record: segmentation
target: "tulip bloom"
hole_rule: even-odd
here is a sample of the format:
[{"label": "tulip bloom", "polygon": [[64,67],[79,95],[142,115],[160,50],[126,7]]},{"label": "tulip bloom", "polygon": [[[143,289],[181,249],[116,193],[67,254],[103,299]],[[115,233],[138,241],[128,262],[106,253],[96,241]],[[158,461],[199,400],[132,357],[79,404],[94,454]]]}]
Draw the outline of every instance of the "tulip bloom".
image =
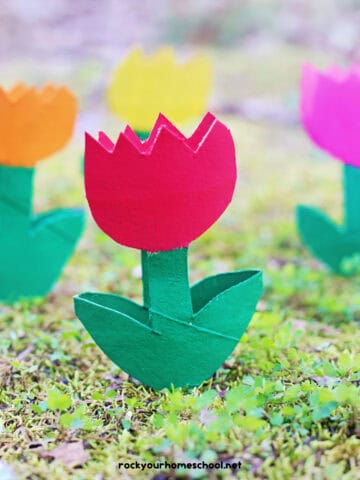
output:
[{"label": "tulip bloom", "polygon": [[229,130],[211,114],[207,114],[193,134],[187,139],[163,115],[159,116],[147,141],[142,142],[128,126],[115,144],[102,132],[98,141],[87,135],[85,153],[85,186],[87,199],[93,216],[99,227],[118,243],[142,250],[141,255],[143,290],[143,305],[139,305],[121,296],[87,292],[75,297],[75,312],[95,341],[110,358],[132,376],[157,389],[170,386],[197,385],[213,374],[235,347],[249,323],[262,290],[261,272],[253,270],[227,273],[209,277],[193,286],[189,286],[187,261],[188,245],[212,225],[223,212],[231,200],[236,180],[236,169],[234,144]]},{"label": "tulip bloom", "polygon": [[337,226],[321,212],[307,207],[298,207],[298,223],[301,236],[314,254],[336,272],[345,274],[344,265],[353,256],[360,252],[360,141],[360,65],[354,65],[346,72],[336,67],[332,67],[322,72],[310,65],[305,65],[302,70],[300,113],[304,128],[315,144],[335,158],[344,164],[344,224],[341,228]]},{"label": "tulip bloom", "polygon": [[301,85],[301,115],[303,126],[316,145],[343,163],[360,168],[360,65],[354,65],[348,72],[344,72],[337,67],[333,67],[324,72],[319,71],[312,66],[308,64],[303,67]]},{"label": "tulip bloom", "polygon": [[56,87],[52,85],[47,85],[42,88],[27,87],[20,82],[8,91],[0,88],[0,116],[3,120],[0,125],[0,164],[9,166],[24,167],[32,167],[39,161],[51,155],[65,146],[72,134],[77,112],[77,102],[75,96],[65,87]]},{"label": "tulip bloom", "polygon": [[86,194],[92,214],[100,228],[118,243],[138,249],[154,252],[185,247],[210,227],[224,211],[232,198],[236,179],[236,168],[234,144],[229,130],[211,114],[207,114],[191,137],[185,138],[163,115],[159,116],[148,140],[141,142],[129,126],[121,133],[115,145],[103,132],[99,136],[99,141],[94,140],[90,135],[86,135],[85,160],[85,182]]},{"label": "tulip bloom", "polygon": [[43,296],[48,293],[59,276],[64,265],[72,253],[82,231],[84,222],[83,212],[79,210],[58,210],[37,215],[33,215],[32,206],[34,167],[36,163],[60,149],[67,143],[71,136],[76,118],[77,104],[75,96],[65,87],[57,87],[49,85],[39,89],[19,84],[7,91],[0,88],[0,115],[2,120],[0,127],[0,222],[2,233],[0,240],[0,300],[13,301],[23,297],[32,297]]},{"label": "tulip bloom", "polygon": [[115,71],[107,92],[108,103],[114,114],[128,122],[141,138],[146,138],[160,111],[175,122],[183,122],[202,115],[206,109],[211,83],[211,68],[209,60],[203,56],[195,56],[185,63],[181,64],[177,63],[172,48],[163,48],[147,58],[140,49],[132,49],[125,60]]}]

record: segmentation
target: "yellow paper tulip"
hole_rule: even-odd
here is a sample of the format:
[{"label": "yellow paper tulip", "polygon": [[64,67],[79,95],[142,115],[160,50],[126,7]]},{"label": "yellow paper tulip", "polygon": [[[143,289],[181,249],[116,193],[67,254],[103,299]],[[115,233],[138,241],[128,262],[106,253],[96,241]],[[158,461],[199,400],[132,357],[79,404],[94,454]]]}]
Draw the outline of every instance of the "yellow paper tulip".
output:
[{"label": "yellow paper tulip", "polygon": [[177,63],[172,48],[163,48],[148,57],[139,48],[132,49],[125,60],[115,71],[107,92],[107,97],[110,108],[118,116],[126,121],[137,131],[146,132],[150,131],[160,111],[174,122],[182,122],[203,114],[206,109],[211,82],[211,67],[209,59],[205,56],[195,56],[185,63],[181,64]]}]

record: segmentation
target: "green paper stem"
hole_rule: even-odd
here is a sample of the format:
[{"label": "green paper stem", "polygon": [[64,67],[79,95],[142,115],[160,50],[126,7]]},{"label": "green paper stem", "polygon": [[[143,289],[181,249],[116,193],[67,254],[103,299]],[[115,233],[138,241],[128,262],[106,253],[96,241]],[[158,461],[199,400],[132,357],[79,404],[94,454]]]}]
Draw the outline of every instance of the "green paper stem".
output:
[{"label": "green paper stem", "polygon": [[[0,225],[8,225],[9,220],[16,218],[17,221],[24,228],[28,223],[32,208],[32,198],[33,186],[34,168],[10,167],[0,166],[0,200],[1,208]],[[20,214],[18,218],[15,217]]]},{"label": "green paper stem", "polygon": [[150,133],[149,131],[140,131],[136,130],[135,132],[136,134],[139,138],[139,139],[143,141],[147,139]]},{"label": "green paper stem", "polygon": [[[188,248],[182,248],[169,251],[164,251],[156,253],[151,253],[142,251],[141,256],[143,280],[143,296],[144,306],[152,313],[161,313],[172,318],[176,318],[181,321],[190,322],[193,314],[192,302],[188,277]],[[156,328],[153,316],[150,320],[152,328]]]},{"label": "green paper stem", "polygon": [[344,196],[344,227],[349,232],[360,232],[360,169],[349,165],[344,165],[343,170]]}]

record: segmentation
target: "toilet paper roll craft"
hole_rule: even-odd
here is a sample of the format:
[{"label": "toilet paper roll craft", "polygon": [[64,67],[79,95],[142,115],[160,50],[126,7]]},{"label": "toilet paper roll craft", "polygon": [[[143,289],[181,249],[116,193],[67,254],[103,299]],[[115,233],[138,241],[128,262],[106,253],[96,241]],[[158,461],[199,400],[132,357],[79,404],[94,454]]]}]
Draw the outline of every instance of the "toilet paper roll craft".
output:
[{"label": "toilet paper roll craft", "polygon": [[313,255],[337,274],[347,275],[353,273],[355,267],[360,263],[356,261],[360,254],[360,65],[354,65],[348,71],[344,71],[337,67],[332,67],[322,72],[308,64],[303,67],[301,83],[301,102],[300,107],[302,124],[308,135],[316,145],[343,164],[343,196],[344,220],[342,225],[334,223],[325,213],[314,207],[298,205],[296,215],[298,230],[303,241]]},{"label": "toilet paper roll craft", "polygon": [[131,376],[156,389],[167,387],[196,386],[213,375],[235,348],[247,327],[253,314],[262,291],[262,273],[257,270],[245,270],[219,274],[206,278],[190,287],[188,277],[188,246],[220,217],[232,199],[236,178],[235,150],[231,132],[209,112],[188,139],[163,115],[159,116],[148,139],[142,142],[129,126],[119,135],[115,145],[104,133],[100,133],[98,140],[87,134],[85,152],[85,191],[91,212],[98,226],[117,243],[141,250],[143,297],[142,305],[115,294],[85,292],[75,297],[75,312],[96,343],[109,358]]},{"label": "toilet paper roll craft", "polygon": [[205,113],[208,107],[208,99],[212,82],[212,70],[209,58],[204,55],[195,55],[185,62],[181,63],[176,58],[173,50],[168,47],[164,47],[147,57],[142,50],[138,48],[132,49],[126,58],[115,70],[107,90],[107,98],[109,107],[114,114],[131,125],[141,139],[146,139],[160,111],[175,123],[181,123],[199,117]]},{"label": "toilet paper roll craft", "polygon": [[58,209],[37,214],[33,213],[33,181],[37,162],[64,147],[72,133],[77,111],[77,102],[75,96],[65,87],[47,85],[42,88],[28,87],[21,83],[8,90],[0,88],[0,301],[12,302],[25,297],[44,297],[51,289],[59,277],[64,266],[73,252],[84,226],[84,212],[79,209]]}]

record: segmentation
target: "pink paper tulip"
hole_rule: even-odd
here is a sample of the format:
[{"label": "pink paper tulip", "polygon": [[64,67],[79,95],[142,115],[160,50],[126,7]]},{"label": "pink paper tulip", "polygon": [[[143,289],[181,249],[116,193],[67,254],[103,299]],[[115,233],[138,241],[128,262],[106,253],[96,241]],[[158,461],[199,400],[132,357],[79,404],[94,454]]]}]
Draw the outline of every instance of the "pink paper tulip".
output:
[{"label": "pink paper tulip", "polygon": [[360,65],[354,65],[346,72],[337,67],[331,67],[323,72],[318,70],[309,64],[305,64],[302,69],[301,88],[301,102],[300,107],[302,124],[310,137],[318,147],[344,163],[360,168]]}]

